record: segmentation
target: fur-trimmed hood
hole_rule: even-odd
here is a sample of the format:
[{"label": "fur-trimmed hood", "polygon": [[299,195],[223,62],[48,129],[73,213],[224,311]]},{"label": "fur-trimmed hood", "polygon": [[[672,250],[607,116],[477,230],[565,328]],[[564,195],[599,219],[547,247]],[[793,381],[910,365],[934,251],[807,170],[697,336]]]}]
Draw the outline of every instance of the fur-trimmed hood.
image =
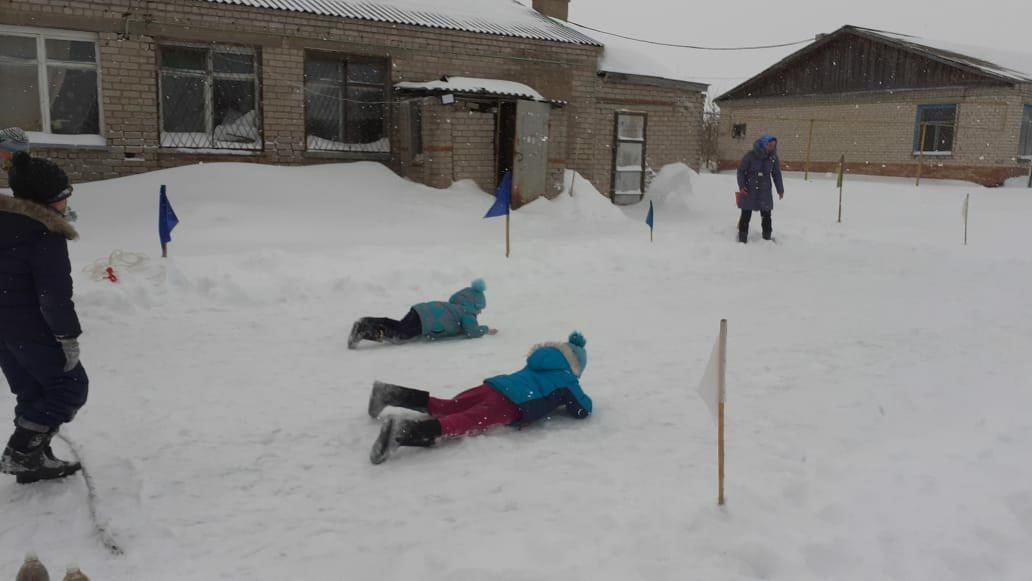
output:
[{"label": "fur-trimmed hood", "polygon": [[[527,356],[527,364],[531,369],[541,371],[569,369],[575,376],[580,377],[584,371],[577,356],[569,343],[561,342],[547,342],[533,346]],[[557,351],[562,355],[561,359],[552,355]]]},{"label": "fur-trimmed hood", "polygon": [[48,231],[59,234],[70,240],[78,239],[78,234],[74,227],[59,213],[51,208],[38,203],[7,195],[0,195],[0,212],[10,213],[26,217],[42,224]]}]

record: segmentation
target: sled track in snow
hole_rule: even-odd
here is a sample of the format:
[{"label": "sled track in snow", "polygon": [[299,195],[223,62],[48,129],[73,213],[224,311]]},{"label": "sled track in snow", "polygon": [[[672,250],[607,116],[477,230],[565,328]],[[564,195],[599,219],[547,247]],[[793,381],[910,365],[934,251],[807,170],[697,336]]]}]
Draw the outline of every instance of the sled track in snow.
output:
[{"label": "sled track in snow", "polygon": [[81,466],[81,472],[87,488],[87,500],[90,516],[94,527],[94,531],[102,545],[113,555],[120,556],[125,553],[106,526],[98,519],[97,503],[97,496],[95,483],[82,457],[81,448],[69,438],[62,433],[57,436],[68,445],[74,458]]}]

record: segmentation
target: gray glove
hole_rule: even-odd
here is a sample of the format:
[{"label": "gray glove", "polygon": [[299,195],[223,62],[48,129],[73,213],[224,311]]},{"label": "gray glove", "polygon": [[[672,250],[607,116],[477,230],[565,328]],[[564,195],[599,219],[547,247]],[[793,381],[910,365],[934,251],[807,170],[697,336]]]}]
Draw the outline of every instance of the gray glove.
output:
[{"label": "gray glove", "polygon": [[80,355],[80,350],[77,338],[58,338],[58,340],[64,353],[66,361],[64,372],[68,372],[75,368],[79,363]]}]

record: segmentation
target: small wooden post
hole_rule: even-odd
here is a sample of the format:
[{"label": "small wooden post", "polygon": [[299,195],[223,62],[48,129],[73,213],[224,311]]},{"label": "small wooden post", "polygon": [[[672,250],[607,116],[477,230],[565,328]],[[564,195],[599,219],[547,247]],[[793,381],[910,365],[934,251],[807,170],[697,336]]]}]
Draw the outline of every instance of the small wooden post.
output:
[{"label": "small wooden post", "polygon": [[810,168],[813,134],[815,121],[812,118],[809,123],[809,132],[807,144],[805,163],[804,180],[808,181]]},{"label": "small wooden post", "polygon": [[505,229],[506,251],[505,258],[510,258],[510,230],[511,212],[511,208],[509,212],[506,213],[505,222],[506,226]]},{"label": "small wooden post", "polygon": [[724,490],[725,474],[725,441],[724,437],[725,429],[726,362],[727,340],[727,319],[722,319],[720,323],[720,334],[718,352],[718,385],[719,389],[718,422],[718,505],[723,506],[726,502]]},{"label": "small wooden post", "polygon": [[837,222],[842,223],[843,195],[845,166],[845,157],[843,153],[840,159],[840,167],[838,179],[839,194],[838,215]]},{"label": "small wooden post", "polygon": [[1030,160],[1029,169],[1029,176],[1027,186],[1028,188],[1032,188],[1032,160]]},{"label": "small wooden post", "polygon": [[168,254],[167,249],[167,244],[163,243],[162,244],[162,258],[167,258]]},{"label": "small wooden post", "polygon": [[968,219],[970,207],[970,193],[967,193],[965,198],[964,209],[964,245],[967,246],[968,242]]},{"label": "small wooden post", "polygon": [[917,174],[915,187],[919,187],[923,169],[924,153],[924,146],[927,130],[927,123],[921,123],[921,131],[919,145],[919,164],[917,170]]}]

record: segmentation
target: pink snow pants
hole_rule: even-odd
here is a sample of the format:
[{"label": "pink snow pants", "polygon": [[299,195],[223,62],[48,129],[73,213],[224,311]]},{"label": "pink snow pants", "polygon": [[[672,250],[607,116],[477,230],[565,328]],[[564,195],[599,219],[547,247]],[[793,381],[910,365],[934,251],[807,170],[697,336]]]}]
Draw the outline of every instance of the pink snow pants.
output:
[{"label": "pink snow pants", "polygon": [[518,407],[487,384],[466,390],[449,400],[430,397],[428,408],[429,414],[440,421],[443,436],[459,436],[484,431],[495,426],[513,423],[520,418],[520,411]]}]

